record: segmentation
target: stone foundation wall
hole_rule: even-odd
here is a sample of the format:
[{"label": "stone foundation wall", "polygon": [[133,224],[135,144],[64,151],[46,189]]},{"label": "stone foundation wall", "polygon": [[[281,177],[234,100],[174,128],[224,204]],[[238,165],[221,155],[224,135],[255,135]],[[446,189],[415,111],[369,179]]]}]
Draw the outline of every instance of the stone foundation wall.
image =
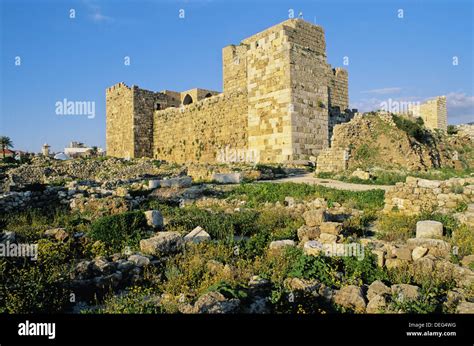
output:
[{"label": "stone foundation wall", "polygon": [[388,212],[394,210],[398,210],[408,214],[417,214],[424,211],[435,211],[442,212],[455,211],[463,203],[467,205],[474,202],[474,178],[454,178],[444,181],[440,181],[421,179],[408,176],[405,183],[397,183],[394,188],[386,192],[385,197],[385,204],[384,211]]},{"label": "stone foundation wall", "polygon": [[180,108],[170,108],[160,111],[156,111],[154,115],[154,147],[153,156],[162,160],[179,163],[195,162],[208,163],[214,163],[219,161],[218,155],[221,149],[227,148],[238,150],[247,150],[247,95],[243,91],[229,94],[220,94]]},{"label": "stone foundation wall", "polygon": [[349,154],[347,150],[343,149],[335,148],[327,148],[321,152],[317,158],[317,163],[316,168],[318,173],[323,172],[336,172],[343,171],[347,169],[348,157]]}]

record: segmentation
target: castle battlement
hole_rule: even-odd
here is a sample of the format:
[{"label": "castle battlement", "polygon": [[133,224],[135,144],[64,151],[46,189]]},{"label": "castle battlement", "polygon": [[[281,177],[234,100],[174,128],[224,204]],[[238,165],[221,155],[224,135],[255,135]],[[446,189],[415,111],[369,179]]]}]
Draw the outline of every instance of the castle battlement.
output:
[{"label": "castle battlement", "polygon": [[350,120],[354,113],[348,109],[348,72],[344,69],[331,67],[326,60],[326,45],[323,28],[300,19],[289,19],[249,37],[239,43],[226,46],[222,49],[223,75],[223,93],[197,88],[180,92],[167,90],[153,92],[134,87],[127,89],[123,82],[107,89],[107,153],[112,156],[125,157],[152,157],[173,162],[200,162],[213,163],[218,160],[218,151],[224,147],[255,152],[262,162],[286,163],[307,160],[328,146],[334,124]]}]

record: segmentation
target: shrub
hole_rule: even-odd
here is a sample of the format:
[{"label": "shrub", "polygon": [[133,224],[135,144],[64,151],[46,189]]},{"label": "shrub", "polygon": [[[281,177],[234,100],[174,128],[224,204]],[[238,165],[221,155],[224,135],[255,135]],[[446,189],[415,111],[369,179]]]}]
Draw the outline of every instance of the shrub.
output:
[{"label": "shrub", "polygon": [[414,236],[416,228],[416,223],[419,219],[415,216],[409,216],[405,214],[398,212],[389,212],[391,213],[381,214],[376,223],[378,230],[376,237],[388,241],[401,240],[405,240]]},{"label": "shrub", "polygon": [[92,223],[88,235],[94,240],[98,240],[104,243],[110,252],[118,252],[122,251],[124,247],[129,246],[133,248],[137,246],[141,238],[147,235],[148,231],[147,221],[143,213],[135,211],[136,212],[128,212],[120,214],[102,217]]},{"label": "shrub", "polygon": [[450,135],[453,135],[458,133],[458,128],[457,130],[456,126],[452,125],[448,125],[447,129],[447,133]]},{"label": "shrub", "polygon": [[417,118],[413,121],[405,117],[396,115],[392,115],[392,118],[398,128],[404,131],[411,137],[415,138],[419,142],[424,143],[428,143],[433,141],[431,134],[425,129],[424,124],[422,118]]},{"label": "shrub", "polygon": [[155,290],[151,288],[148,288],[135,286],[127,289],[123,294],[116,295],[110,294],[105,300],[102,306],[96,310],[84,310],[80,313],[92,313],[115,314],[152,314],[161,313],[164,311],[158,303],[157,305],[157,299],[152,299],[157,297]]},{"label": "shrub", "polygon": [[458,256],[463,257],[474,253],[474,233],[470,227],[465,224],[462,224],[455,229],[452,234],[452,241],[453,245],[457,246],[458,250]]}]

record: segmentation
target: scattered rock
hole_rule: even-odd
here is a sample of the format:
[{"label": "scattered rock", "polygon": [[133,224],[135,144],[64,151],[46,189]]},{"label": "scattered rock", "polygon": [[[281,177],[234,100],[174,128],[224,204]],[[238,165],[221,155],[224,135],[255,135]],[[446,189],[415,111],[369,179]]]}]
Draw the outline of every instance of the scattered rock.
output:
[{"label": "scattered rock", "polygon": [[308,255],[317,256],[320,254],[323,248],[323,244],[320,242],[318,241],[312,240],[304,243],[303,250],[304,254]]},{"label": "scattered rock", "polygon": [[334,222],[322,222],[320,226],[320,232],[322,233],[326,233],[335,235],[339,235],[341,233],[342,229],[342,223]]},{"label": "scattered rock", "polygon": [[183,188],[190,187],[192,184],[192,178],[189,176],[180,176],[182,177],[177,177],[160,180],[160,187],[165,188]]},{"label": "scattered rock", "polygon": [[420,246],[416,246],[418,247],[414,248],[411,255],[413,260],[416,261],[424,256],[428,253],[428,249],[427,248]]},{"label": "scattered rock", "polygon": [[400,258],[387,258],[385,261],[385,265],[387,269],[391,270],[392,269],[403,267],[407,264],[407,261],[399,259]]},{"label": "scattered rock", "polygon": [[214,173],[212,176],[212,181],[214,181],[218,183],[229,184],[237,184],[241,183],[242,179],[242,174],[240,173]]},{"label": "scattered rock", "polygon": [[389,287],[385,285],[382,281],[378,280],[375,280],[369,287],[367,293],[367,297],[369,301],[373,299],[377,295],[381,296],[386,295],[391,293],[391,291]]},{"label": "scattered rock", "polygon": [[310,240],[313,240],[318,238],[320,234],[320,231],[318,227],[310,227],[306,225],[302,225],[297,231],[298,239],[303,242]]},{"label": "scattered rock", "polygon": [[66,232],[64,228],[57,228],[53,229],[50,229],[45,231],[45,236],[53,238],[57,240],[58,241],[65,241],[69,238],[69,234]]},{"label": "scattered rock", "polygon": [[409,247],[403,246],[393,249],[393,253],[395,257],[402,260],[411,261],[412,259],[412,252]]},{"label": "scattered rock", "polygon": [[307,226],[312,227],[318,226],[323,222],[325,221],[325,213],[323,209],[313,209],[306,211],[303,215],[303,217]]},{"label": "scattered rock", "polygon": [[443,240],[439,239],[414,238],[413,238],[407,240],[407,245],[413,247],[421,246],[428,249],[428,254],[437,257],[449,257],[451,254],[451,245],[447,242]]},{"label": "scattered rock", "polygon": [[163,217],[160,211],[156,210],[150,210],[144,212],[147,222],[148,225],[156,229],[160,229],[163,228],[164,224]]},{"label": "scattered rock", "polygon": [[339,305],[343,306],[343,307],[351,309],[357,312],[364,312],[366,307],[366,302],[362,293],[361,288],[353,285],[343,287],[338,291],[337,291],[334,297],[334,302]]},{"label": "scattered rock", "polygon": [[392,295],[393,294],[397,295],[399,300],[404,301],[414,300],[418,299],[420,295],[419,291],[419,287],[417,286],[406,284],[396,284],[391,286]]},{"label": "scattered rock", "polygon": [[198,226],[184,237],[184,241],[189,242],[198,243],[211,240],[211,237],[202,227]]},{"label": "scattered rock", "polygon": [[371,177],[370,173],[368,172],[363,171],[359,169],[357,169],[350,175],[353,177],[358,178],[362,180],[369,180]]},{"label": "scattered rock", "polygon": [[129,261],[140,267],[148,266],[150,263],[150,259],[147,257],[141,255],[135,254],[136,255],[132,255],[128,258],[128,262]]},{"label": "scattered rock", "polygon": [[334,243],[337,241],[338,237],[337,235],[326,233],[321,233],[320,236],[320,242],[325,243]]},{"label": "scattered rock", "polygon": [[3,231],[0,235],[0,242],[3,243],[14,243],[16,240],[16,235],[14,232],[10,231]]},{"label": "scattered rock", "polygon": [[155,236],[148,239],[144,239],[140,241],[140,248],[143,253],[155,256],[165,256],[176,252],[180,250],[183,242],[181,235],[177,232],[160,232]]},{"label": "scattered rock", "polygon": [[217,292],[210,292],[203,295],[197,300],[192,309],[193,313],[219,314],[235,313],[238,308],[240,304],[240,299],[226,299],[221,293]]},{"label": "scattered rock", "polygon": [[288,246],[292,246],[292,247],[296,245],[294,241],[292,240],[290,240],[286,239],[288,240],[283,240],[273,241],[270,243],[269,248],[272,250],[276,250],[281,249]]},{"label": "scattered rock", "polygon": [[457,306],[456,313],[463,314],[474,314],[474,303],[465,301],[466,302],[462,302]]},{"label": "scattered rock", "polygon": [[155,189],[159,187],[160,187],[160,180],[149,180],[148,183],[148,188],[151,189]]},{"label": "scattered rock", "polygon": [[369,302],[367,305],[366,310],[367,313],[375,314],[383,312],[386,308],[387,306],[387,302],[385,296],[379,295],[375,295]]},{"label": "scattered rock", "polygon": [[423,221],[418,221],[416,225],[416,238],[441,238],[443,235],[443,225],[441,222],[429,220],[425,220]]}]

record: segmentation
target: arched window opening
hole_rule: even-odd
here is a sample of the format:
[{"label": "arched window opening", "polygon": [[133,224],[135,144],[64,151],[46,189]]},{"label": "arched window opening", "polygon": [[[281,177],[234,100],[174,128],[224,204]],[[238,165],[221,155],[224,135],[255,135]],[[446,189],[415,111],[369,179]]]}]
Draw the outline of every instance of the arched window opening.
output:
[{"label": "arched window opening", "polygon": [[187,105],[193,103],[193,101],[192,97],[188,94],[187,93],[183,100],[183,105]]}]

